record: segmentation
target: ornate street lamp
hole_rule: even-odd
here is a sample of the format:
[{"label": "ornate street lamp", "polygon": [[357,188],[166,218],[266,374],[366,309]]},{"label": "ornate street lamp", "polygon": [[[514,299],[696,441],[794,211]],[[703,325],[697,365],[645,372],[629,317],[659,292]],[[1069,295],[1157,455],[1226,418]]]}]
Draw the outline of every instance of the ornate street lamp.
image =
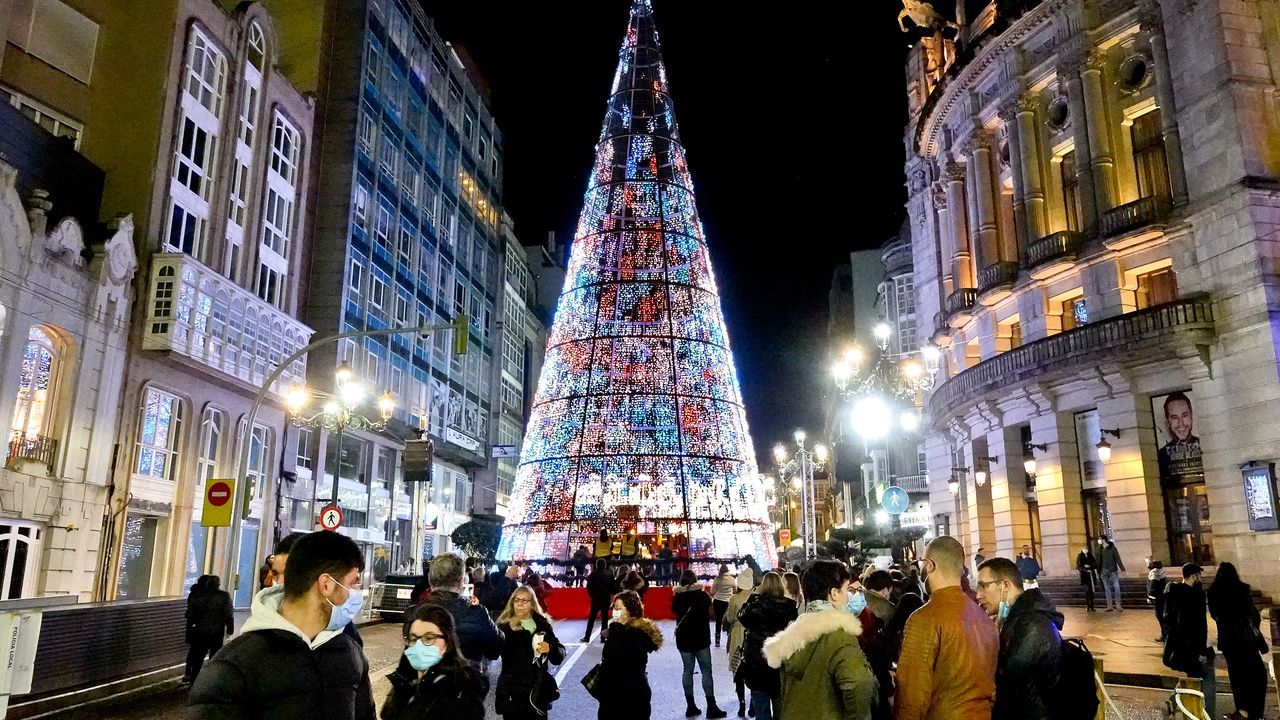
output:
[{"label": "ornate street lamp", "polygon": [[[300,386],[290,388],[286,393],[287,418],[290,423],[300,428],[323,429],[337,434],[337,466],[334,471],[331,503],[337,505],[339,501],[339,485],[342,467],[343,447],[343,433],[348,430],[382,431],[386,428],[394,412],[396,404],[393,396],[388,392],[381,393],[376,402],[379,417],[373,418],[361,414],[358,409],[366,394],[366,389],[358,382],[353,379],[354,374],[350,366],[344,362],[334,372],[334,394],[325,393]],[[307,409],[314,399],[319,401],[319,409],[309,414]]]},{"label": "ornate street lamp", "polygon": [[791,488],[798,491],[801,499],[801,537],[807,559],[816,557],[816,504],[814,474],[816,468],[821,468],[826,462],[830,453],[824,444],[815,444],[811,451],[805,444],[807,437],[805,431],[797,429],[793,435],[796,446],[795,457],[788,462],[789,454],[785,446],[780,443],[775,446],[774,454],[779,466],[779,474],[784,480],[788,476],[792,477]]}]

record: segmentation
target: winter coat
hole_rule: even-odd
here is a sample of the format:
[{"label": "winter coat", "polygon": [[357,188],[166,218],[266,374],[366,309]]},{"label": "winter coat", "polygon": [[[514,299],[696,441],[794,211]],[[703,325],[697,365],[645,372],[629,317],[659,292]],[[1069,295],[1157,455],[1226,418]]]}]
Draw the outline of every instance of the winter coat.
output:
[{"label": "winter coat", "polygon": [[726,573],[717,577],[713,584],[711,593],[714,600],[722,602],[728,602],[736,590],[736,583],[735,578],[731,575]]},{"label": "winter coat", "polygon": [[234,634],[234,617],[230,595],[225,590],[201,588],[192,591],[188,598],[186,614],[187,642],[208,639],[221,640],[224,636]]},{"label": "winter coat", "polygon": [[473,605],[455,592],[435,588],[424,600],[422,604],[439,606],[449,611],[454,620],[461,654],[477,668],[481,659],[493,660],[499,658],[504,642],[504,638],[486,609],[480,605]]},{"label": "winter coat", "polygon": [[1167,580],[1165,568],[1150,568],[1148,572],[1147,581],[1147,597],[1153,602],[1163,598],[1164,589],[1167,587]]},{"label": "winter coat", "polygon": [[891,647],[887,636],[886,629],[894,616],[896,608],[894,604],[877,593],[868,591],[865,596],[868,603],[859,616],[863,631],[859,638],[859,643],[875,676],[879,688],[873,714],[876,719],[890,717],[890,701],[893,695],[892,660],[890,655]]},{"label": "winter coat", "polygon": [[1015,564],[1024,581],[1035,581],[1041,571],[1041,567],[1033,555],[1020,555],[1017,559]]},{"label": "winter coat", "polygon": [[189,694],[188,718],[192,720],[314,720],[320,707],[326,719],[374,720],[374,708],[368,675],[368,664],[359,646],[341,630],[324,630],[311,640],[279,613],[284,594],[282,584],[258,592],[253,599],[251,614],[240,635],[224,646],[202,670]]},{"label": "winter coat", "polygon": [[602,652],[598,684],[601,716],[615,719],[650,718],[651,690],[646,676],[648,655],[661,647],[663,639],[658,626],[646,618],[633,618],[625,624],[614,622],[609,626],[607,639]]},{"label": "winter coat", "polygon": [[1099,559],[1101,571],[1105,574],[1112,574],[1125,571],[1125,567],[1117,548],[1114,544],[1107,544],[1101,551]]},{"label": "winter coat", "polygon": [[1167,632],[1162,660],[1166,666],[1192,677],[1202,677],[1202,657],[1212,657],[1213,650],[1208,647],[1208,637],[1205,594],[1199,585],[1188,585],[1182,582],[1168,584],[1165,591],[1165,628]]},{"label": "winter coat", "polygon": [[1061,629],[1065,619],[1037,588],[1021,594],[1014,602],[1001,626],[999,658],[996,675],[996,692],[991,720],[1052,720],[1062,647]]},{"label": "winter coat", "polygon": [[1098,562],[1095,556],[1090,552],[1085,552],[1081,551],[1076,558],[1076,568],[1079,574],[1080,584],[1086,587],[1093,587],[1093,574],[1097,572],[1098,566]]},{"label": "winter coat", "polygon": [[602,570],[596,569],[587,577],[587,588],[588,594],[593,603],[607,606],[617,591],[618,584],[613,575],[608,569]]},{"label": "winter coat", "polygon": [[402,655],[399,667],[387,677],[392,686],[381,712],[381,720],[485,720],[485,699],[489,686],[488,679],[466,663],[447,668],[436,665],[419,679],[418,674]]},{"label": "winter coat", "polygon": [[906,625],[897,674],[896,720],[990,720],[999,650],[999,637],[995,625],[983,610],[956,585],[935,590],[927,603],[910,615]]},{"label": "winter coat", "polygon": [[497,571],[489,574],[483,592],[478,589],[476,595],[481,604],[490,614],[495,619],[502,613],[508,600],[517,587],[516,581]]},{"label": "winter coat", "polygon": [[[565,647],[557,638],[549,621],[537,613],[531,617],[536,627],[534,633],[524,629],[513,629],[509,623],[503,623],[500,627],[505,639],[502,651],[502,669],[497,681],[495,699],[496,710],[500,714],[521,717],[529,714],[522,710],[531,709],[529,703],[530,693],[543,674],[547,672],[547,664],[560,665],[566,656]],[[549,651],[544,657],[546,661],[535,663],[533,648],[533,636],[537,631],[544,634],[543,640],[549,647]]]},{"label": "winter coat", "polygon": [[738,618],[744,605],[752,595],[750,590],[740,590],[731,597],[724,618],[724,626],[729,629],[729,639],[727,648],[729,660],[729,669],[731,673],[737,673],[740,659],[738,649],[742,647],[745,637],[745,631]]},{"label": "winter coat", "polygon": [[878,685],[857,641],[863,627],[857,617],[840,608],[802,614],[795,622],[764,643],[764,653],[769,666],[780,670],[782,679],[780,720],[810,720],[816,718],[834,718],[861,720],[869,718]]},{"label": "winter coat", "polygon": [[771,667],[765,660],[763,649],[766,641],[797,619],[797,608],[795,602],[784,597],[755,594],[747,600],[738,618],[745,631],[742,659],[738,672],[749,689],[776,696],[781,690],[781,677],[775,666]]},{"label": "winter coat", "polygon": [[1226,590],[1213,585],[1206,593],[1209,612],[1216,622],[1217,630],[1217,647],[1226,655],[1267,652],[1267,644],[1260,631],[1261,616],[1251,597],[1251,587],[1243,582]]},{"label": "winter coat", "polygon": [[675,633],[677,648],[680,652],[696,652],[711,646],[711,635],[708,619],[712,601],[702,585],[696,583],[688,586],[678,586],[674,588],[671,603],[671,612],[677,619]]}]

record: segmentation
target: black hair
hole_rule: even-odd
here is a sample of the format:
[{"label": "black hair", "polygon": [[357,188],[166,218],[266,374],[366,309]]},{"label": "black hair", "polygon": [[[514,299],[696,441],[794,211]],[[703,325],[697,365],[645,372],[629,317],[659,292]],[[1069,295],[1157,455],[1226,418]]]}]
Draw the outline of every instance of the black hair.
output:
[{"label": "black hair", "polygon": [[294,532],[285,536],[278,541],[274,547],[273,554],[278,555],[282,554],[286,555],[290,554],[292,548],[297,541],[311,533],[298,532]]},{"label": "black hair", "polygon": [[864,583],[866,589],[872,591],[881,591],[893,587],[894,583],[893,577],[888,571],[880,570],[876,570],[869,574]]},{"label": "black hair", "polygon": [[834,560],[819,559],[812,562],[801,577],[801,586],[805,602],[827,600],[831,590],[839,589],[852,578],[849,570],[844,564]]},{"label": "black hair", "polygon": [[1002,557],[995,557],[985,561],[978,566],[979,571],[986,569],[992,573],[997,580],[1006,580],[1012,583],[1017,587],[1021,587],[1023,582],[1022,574],[1014,562]]},{"label": "black hair", "polygon": [[1179,401],[1184,402],[1191,408],[1192,404],[1188,396],[1183,392],[1180,391],[1171,393],[1167,396],[1163,404],[1162,408],[1165,414],[1167,415],[1169,405],[1174,402]]},{"label": "black hair", "polygon": [[353,540],[336,532],[321,531],[306,534],[295,542],[289,552],[288,568],[285,578],[285,599],[295,599],[304,596],[320,576],[328,574],[338,582],[354,568],[362,571],[364,567],[363,553]]},{"label": "black hair", "polygon": [[691,586],[697,583],[697,575],[692,569],[686,569],[680,574],[679,583],[682,586]]},{"label": "black hair", "polygon": [[421,604],[408,613],[403,625],[402,632],[404,640],[408,641],[412,624],[416,621],[423,621],[435,624],[439,629],[445,640],[448,647],[438,665],[447,669],[457,669],[467,666],[466,659],[462,652],[456,630],[454,618],[450,612],[441,606],[430,604]]}]

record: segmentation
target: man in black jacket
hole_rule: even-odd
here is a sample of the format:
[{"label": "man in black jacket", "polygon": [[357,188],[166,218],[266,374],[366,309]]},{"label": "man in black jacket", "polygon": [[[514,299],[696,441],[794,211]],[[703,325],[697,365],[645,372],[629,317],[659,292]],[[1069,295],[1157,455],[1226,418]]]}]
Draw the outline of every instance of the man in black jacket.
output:
[{"label": "man in black jacket", "polygon": [[1061,629],[1065,620],[1037,588],[1024,591],[1022,577],[1017,565],[1006,558],[992,558],[979,565],[977,580],[977,594],[980,606],[1000,625],[1000,646],[996,676],[996,693],[991,720],[1051,720],[1055,704],[1062,650]]},{"label": "man in black jacket", "polygon": [[191,685],[199,674],[206,659],[222,647],[226,636],[234,633],[234,618],[231,599],[228,593],[220,588],[220,577],[213,575],[205,575],[200,577],[192,588],[188,600],[186,615],[186,638],[189,648],[184,676],[182,680],[182,685]]},{"label": "man in black jacket", "polygon": [[618,590],[618,586],[613,574],[608,567],[608,561],[604,558],[599,558],[596,562],[595,570],[588,576],[586,585],[590,601],[590,611],[588,625],[581,642],[585,643],[590,641],[597,613],[600,615],[602,628],[608,628],[610,608],[613,596]]},{"label": "man in black jacket", "polygon": [[475,669],[482,670],[482,660],[494,660],[500,657],[505,638],[487,611],[476,598],[467,599],[460,596],[462,590],[464,567],[462,559],[457,555],[450,553],[435,557],[430,568],[431,591],[422,603],[442,607],[450,612],[454,619],[462,654]]},{"label": "man in black jacket", "polygon": [[338,720],[374,720],[374,707],[368,677],[368,664],[359,645],[342,631],[363,604],[359,582],[364,557],[353,540],[333,532],[314,532],[298,540],[290,552],[285,583],[259,592],[254,599],[252,613],[240,636],[228,643],[202,671],[190,693],[188,715],[193,720],[237,720],[248,717],[263,720],[298,720],[317,717]]},{"label": "man in black jacket", "polygon": [[1216,677],[1214,667],[1214,649],[1208,645],[1206,609],[1206,597],[1201,585],[1202,568],[1196,563],[1186,563],[1182,569],[1182,583],[1168,582],[1165,588],[1165,622],[1166,640],[1162,659],[1166,666],[1192,677],[1200,678],[1205,701],[1205,709],[1211,718],[1216,718]]},{"label": "man in black jacket", "polygon": [[506,562],[501,562],[495,571],[489,574],[486,588],[484,594],[478,594],[480,602],[495,620],[503,611],[509,598],[519,585],[514,578],[518,570]]}]

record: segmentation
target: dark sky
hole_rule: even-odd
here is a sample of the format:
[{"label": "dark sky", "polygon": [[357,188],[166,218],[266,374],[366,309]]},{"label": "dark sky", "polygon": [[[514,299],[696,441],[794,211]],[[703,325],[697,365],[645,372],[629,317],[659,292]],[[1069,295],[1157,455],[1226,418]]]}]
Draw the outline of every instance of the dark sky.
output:
[{"label": "dark sky", "polygon": [[[907,41],[894,20],[902,4],[889,0],[856,3],[804,0],[779,3],[732,3],[719,0],[653,0],[678,125],[687,151],[757,450],[762,454],[800,425],[814,433],[821,427],[820,398],[828,381],[822,361],[831,273],[851,250],[877,247],[897,230],[903,215],[904,56]],[[445,39],[465,46],[491,85],[494,114],[505,136],[505,205],[524,243],[539,241],[550,229],[568,241],[575,227],[628,14],[629,0],[564,0],[557,2],[422,0]]]}]

